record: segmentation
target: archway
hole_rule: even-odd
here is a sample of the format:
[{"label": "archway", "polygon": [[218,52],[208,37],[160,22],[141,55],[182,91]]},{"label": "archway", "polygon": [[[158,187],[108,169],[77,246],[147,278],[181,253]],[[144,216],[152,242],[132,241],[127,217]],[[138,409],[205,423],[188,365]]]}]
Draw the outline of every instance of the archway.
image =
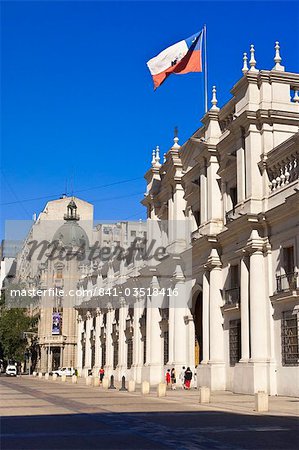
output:
[{"label": "archway", "polygon": [[202,354],[203,346],[202,323],[202,315],[203,305],[202,292],[199,292],[196,298],[195,303],[193,309],[193,314],[195,333],[195,366],[196,366],[202,361],[203,357],[203,352]]}]

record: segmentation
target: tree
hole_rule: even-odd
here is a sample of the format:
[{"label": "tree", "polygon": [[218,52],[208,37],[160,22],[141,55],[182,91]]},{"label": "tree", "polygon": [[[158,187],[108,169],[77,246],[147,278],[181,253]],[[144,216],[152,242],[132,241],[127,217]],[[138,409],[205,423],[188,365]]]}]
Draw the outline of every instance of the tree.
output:
[{"label": "tree", "polygon": [[20,361],[24,359],[24,353],[26,349],[27,340],[23,339],[23,333],[26,331],[31,330],[34,325],[34,320],[26,314],[27,309],[15,308],[7,308],[4,303],[1,297],[0,318],[0,333],[1,351],[3,359]]}]

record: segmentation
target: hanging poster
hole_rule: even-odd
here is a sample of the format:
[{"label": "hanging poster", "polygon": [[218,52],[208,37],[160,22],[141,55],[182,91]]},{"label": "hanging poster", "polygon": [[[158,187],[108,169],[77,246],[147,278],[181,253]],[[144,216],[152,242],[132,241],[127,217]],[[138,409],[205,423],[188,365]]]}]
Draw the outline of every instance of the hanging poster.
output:
[{"label": "hanging poster", "polygon": [[55,312],[54,312],[52,316],[52,335],[60,335],[61,333],[61,313]]}]

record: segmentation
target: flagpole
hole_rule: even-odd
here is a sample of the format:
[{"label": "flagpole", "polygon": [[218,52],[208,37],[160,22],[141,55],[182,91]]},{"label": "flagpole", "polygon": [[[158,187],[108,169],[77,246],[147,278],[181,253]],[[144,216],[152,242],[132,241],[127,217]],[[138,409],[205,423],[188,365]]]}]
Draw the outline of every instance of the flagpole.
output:
[{"label": "flagpole", "polygon": [[205,109],[205,113],[207,113],[208,109],[208,80],[207,61],[207,29],[205,24],[203,28],[204,32],[204,91]]}]

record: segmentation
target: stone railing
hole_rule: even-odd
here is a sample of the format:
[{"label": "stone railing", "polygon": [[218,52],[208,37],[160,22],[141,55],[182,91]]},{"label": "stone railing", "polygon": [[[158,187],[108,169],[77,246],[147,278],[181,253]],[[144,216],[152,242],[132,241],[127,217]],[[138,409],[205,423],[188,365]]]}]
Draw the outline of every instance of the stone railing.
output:
[{"label": "stone railing", "polygon": [[298,180],[298,155],[295,154],[290,156],[287,161],[282,161],[274,166],[269,171],[269,177],[270,181],[269,186],[271,192],[275,191],[283,187],[293,181]]},{"label": "stone railing", "polygon": [[299,163],[298,140],[294,135],[294,138],[288,140],[268,153],[266,161],[267,171],[269,179],[269,185],[270,193],[273,193],[280,189],[297,180],[299,176]]}]

